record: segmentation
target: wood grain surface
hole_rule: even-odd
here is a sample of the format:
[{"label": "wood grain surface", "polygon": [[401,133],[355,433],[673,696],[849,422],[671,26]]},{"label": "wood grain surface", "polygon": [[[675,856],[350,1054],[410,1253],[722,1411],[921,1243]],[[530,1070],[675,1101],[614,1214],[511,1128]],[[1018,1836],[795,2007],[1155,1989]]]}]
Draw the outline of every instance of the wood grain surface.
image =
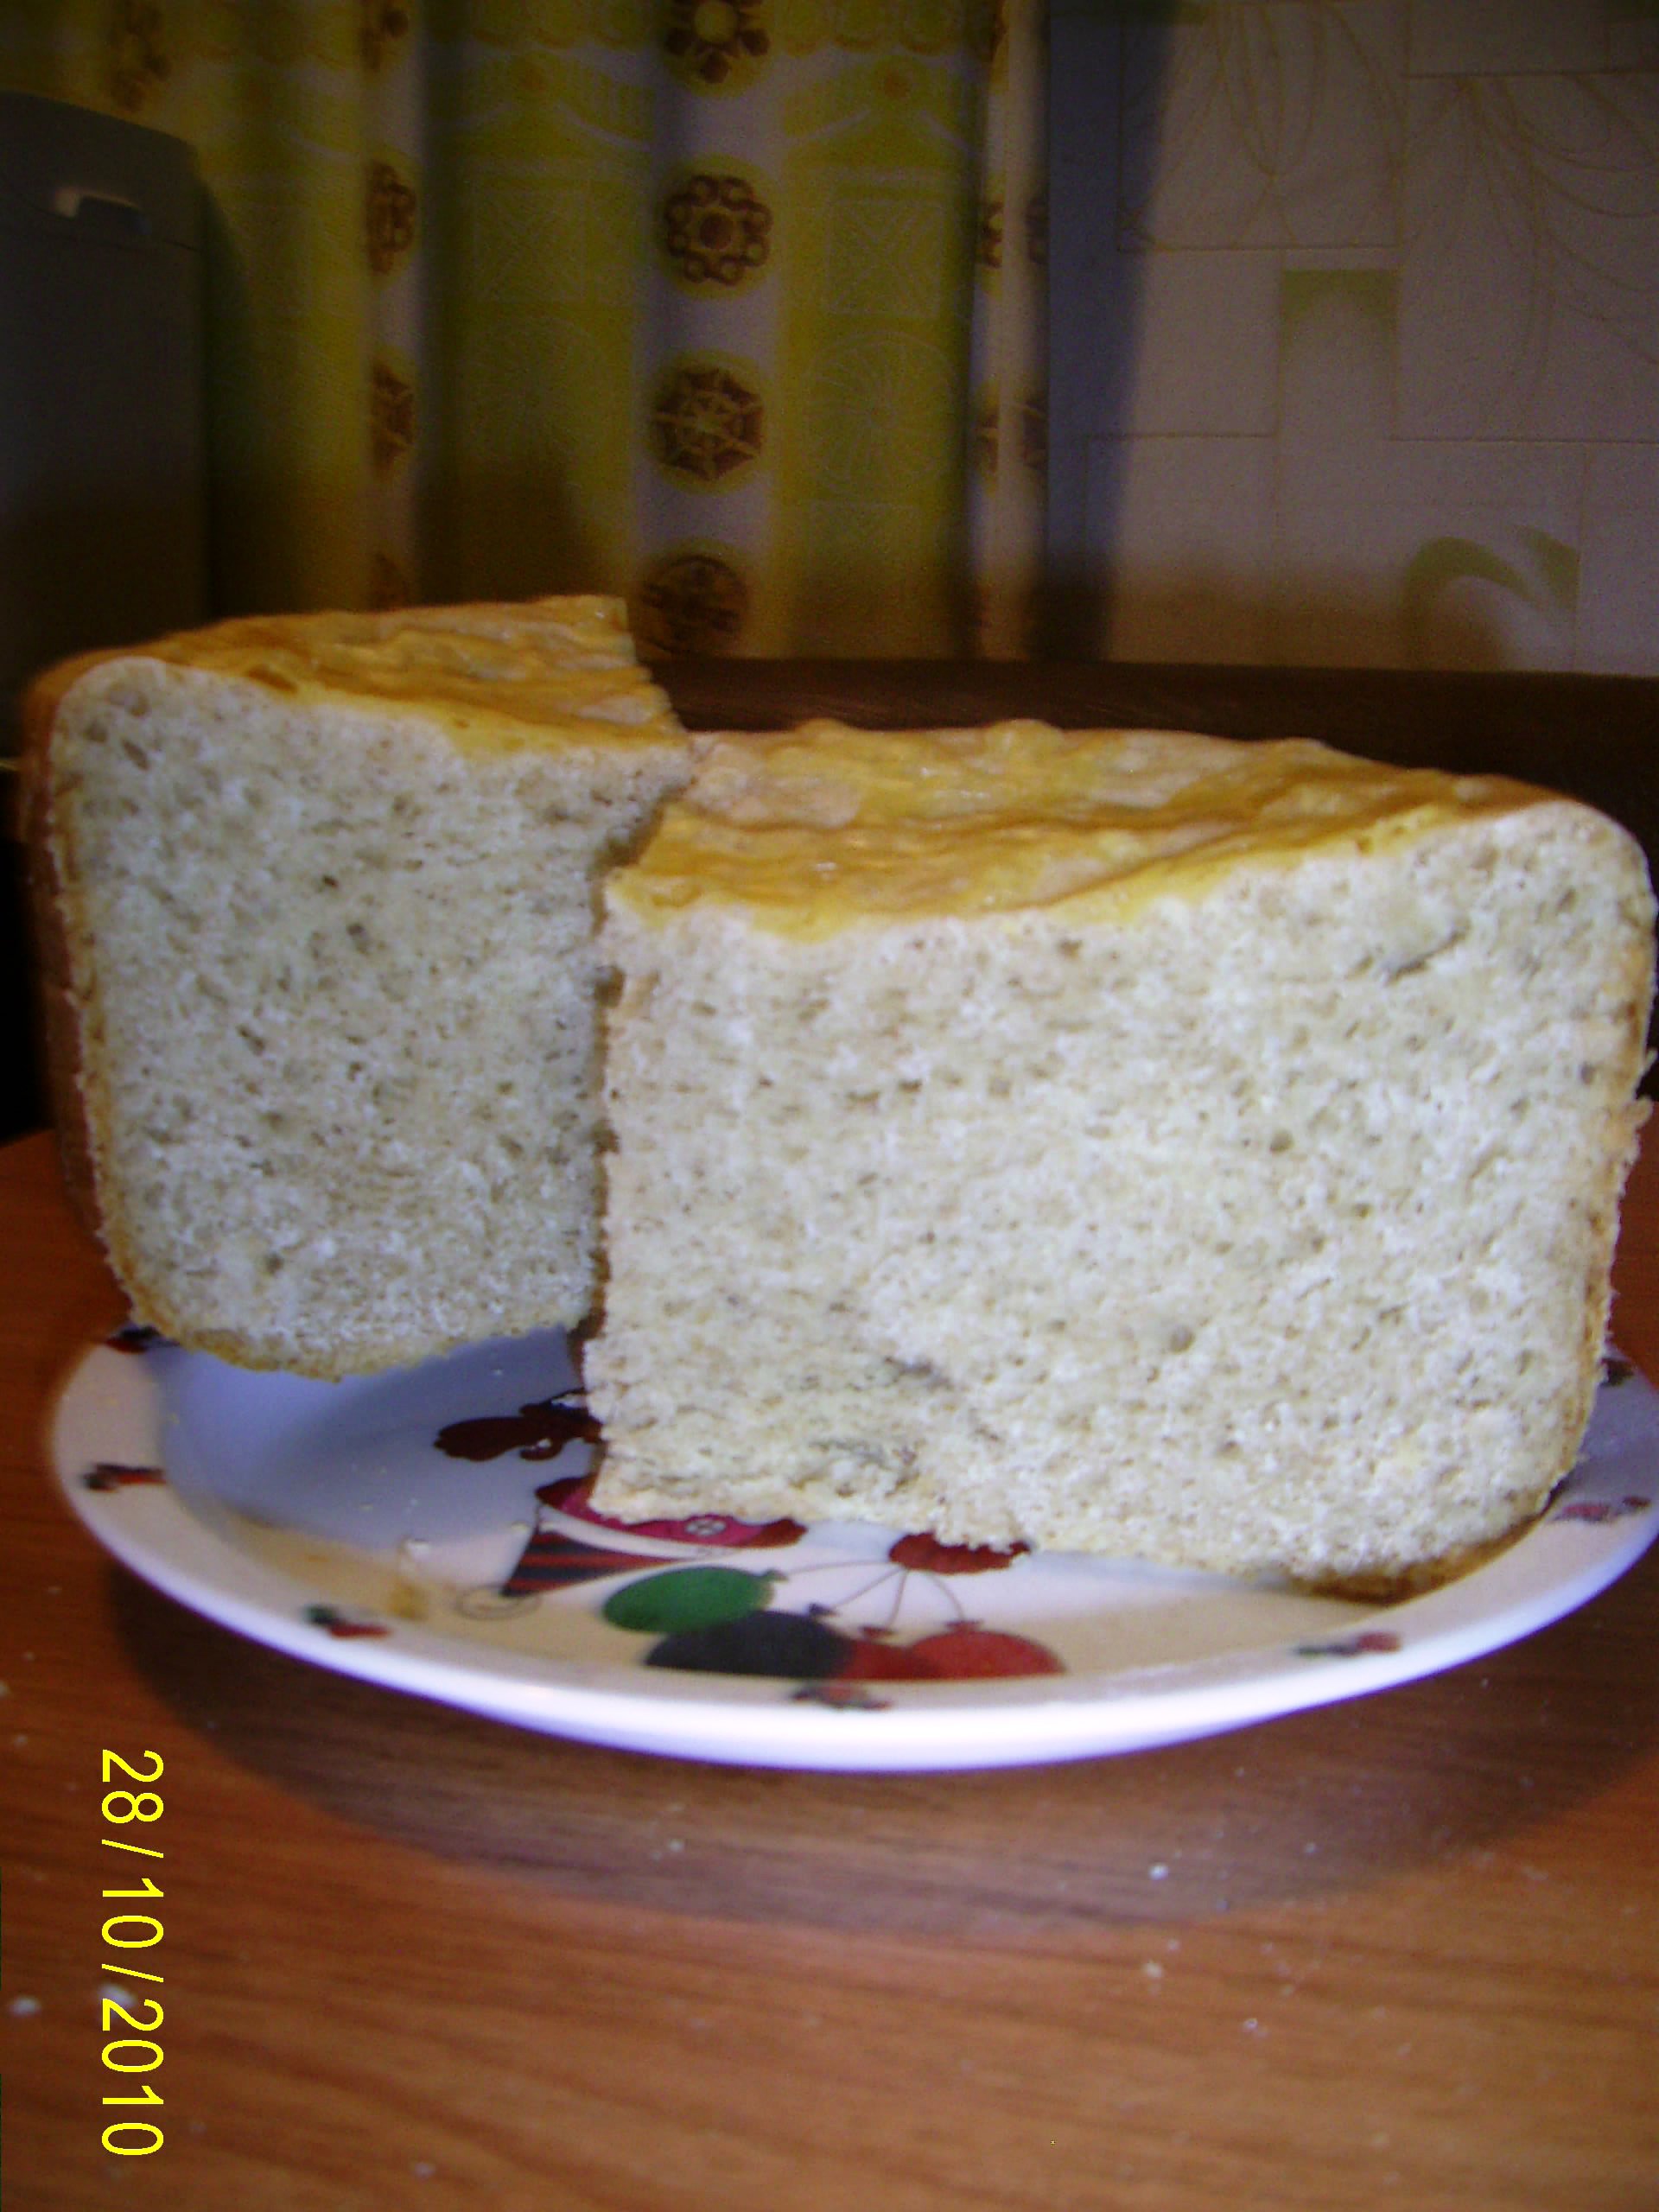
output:
[{"label": "wood grain surface", "polygon": [[[66,1368],[121,1315],[117,1294],[66,1206],[45,1138],[0,1150],[0,1844],[4,1854],[4,2207],[13,2212],[1655,2212],[1659,2204],[1659,1552],[1579,1614],[1496,1656],[1408,1688],[1171,1750],[1041,1770],[910,1777],[823,1777],[677,1764],[549,1740],[342,1678],[241,1641],[159,1596],[101,1555],[57,1497],[45,1470],[41,1428]],[[105,1884],[100,1751],[162,1760],[164,2145],[151,2158],[106,2157],[99,2009]],[[995,672],[960,690],[800,671],[708,678],[694,667],[673,680],[692,719],[738,722],[825,706],[898,722],[996,712]],[[1659,1374],[1659,1141],[1627,1199],[1617,1327],[1627,1351]],[[1654,692],[1573,756],[1565,693],[1542,713],[1563,765],[1626,778]],[[1165,683],[1163,719],[1224,728],[1284,714],[1284,696],[1195,691]],[[1491,690],[1440,700],[1441,760],[1488,744],[1507,710]],[[1370,682],[1332,690],[1313,733],[1359,742],[1340,717],[1388,719]],[[1080,722],[1130,696],[1108,671],[1090,694],[1039,709]],[[1399,707],[1375,752],[1415,742]]]}]

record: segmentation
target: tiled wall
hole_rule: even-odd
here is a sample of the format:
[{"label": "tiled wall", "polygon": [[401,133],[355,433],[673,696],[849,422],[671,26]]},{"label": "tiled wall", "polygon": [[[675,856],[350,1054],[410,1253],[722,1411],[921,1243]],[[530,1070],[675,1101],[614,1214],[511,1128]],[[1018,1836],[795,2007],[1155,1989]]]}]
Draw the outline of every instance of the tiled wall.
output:
[{"label": "tiled wall", "polygon": [[1450,667],[1518,666],[1659,674],[1659,0],[1054,0],[1052,131],[1054,179],[1052,540],[1080,615],[1074,643],[1120,658]]}]

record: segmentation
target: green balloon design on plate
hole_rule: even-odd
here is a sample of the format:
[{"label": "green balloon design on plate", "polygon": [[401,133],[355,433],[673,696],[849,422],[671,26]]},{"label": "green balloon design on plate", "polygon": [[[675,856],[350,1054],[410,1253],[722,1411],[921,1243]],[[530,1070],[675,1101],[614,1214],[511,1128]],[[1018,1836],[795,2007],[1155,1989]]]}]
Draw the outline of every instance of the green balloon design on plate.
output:
[{"label": "green balloon design on plate", "polygon": [[616,1626],[641,1633],[662,1634],[712,1626],[736,1620],[768,1605],[777,1578],[774,1573],[758,1573],[722,1567],[693,1567],[666,1571],[631,1583],[612,1594],[602,1607],[604,1618]]}]

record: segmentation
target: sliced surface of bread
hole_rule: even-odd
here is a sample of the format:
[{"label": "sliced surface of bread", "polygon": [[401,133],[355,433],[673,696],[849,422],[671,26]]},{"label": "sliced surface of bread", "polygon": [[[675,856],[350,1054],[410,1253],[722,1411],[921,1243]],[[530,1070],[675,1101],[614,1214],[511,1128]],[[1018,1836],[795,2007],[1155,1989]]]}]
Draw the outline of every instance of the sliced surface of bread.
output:
[{"label": "sliced surface of bread", "polygon": [[690,769],[686,739],[636,657],[618,602],[587,598],[233,621],[52,671],[31,693],[26,791],[60,1119],[71,1162],[137,1315],[182,1343],[248,1364],[334,1377],[412,1362],[465,1342],[581,1319],[594,1275],[597,877]]},{"label": "sliced surface of bread", "polygon": [[1030,723],[893,736],[818,725],[779,739],[717,741],[635,859],[609,878],[604,949],[624,978],[607,1023],[606,1287],[586,1374],[607,1440],[595,1503],[625,1517],[693,1511],[877,1521],[969,1544],[1022,1543],[1322,1582],[1431,1575],[1533,1516],[1575,1457],[1599,1369],[1618,1196],[1643,1111],[1636,1100],[1653,985],[1653,902],[1640,849],[1622,829],[1585,806],[1514,783],[1374,766],[1301,741],[1253,744],[1151,733],[1064,734]]}]

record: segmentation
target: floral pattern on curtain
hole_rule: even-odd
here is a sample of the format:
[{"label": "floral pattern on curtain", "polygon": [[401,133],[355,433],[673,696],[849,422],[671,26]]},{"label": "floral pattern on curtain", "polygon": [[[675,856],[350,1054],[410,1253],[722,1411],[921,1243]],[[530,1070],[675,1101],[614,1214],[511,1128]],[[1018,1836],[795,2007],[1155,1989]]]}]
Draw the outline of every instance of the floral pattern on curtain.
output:
[{"label": "floral pattern on curtain", "polygon": [[605,589],[625,592],[654,653],[1016,654],[1026,650],[1041,566],[1046,458],[1042,9],[1037,0],[21,0],[0,13],[0,81],[171,130],[195,147],[212,213],[209,305],[217,596],[225,611]]}]

